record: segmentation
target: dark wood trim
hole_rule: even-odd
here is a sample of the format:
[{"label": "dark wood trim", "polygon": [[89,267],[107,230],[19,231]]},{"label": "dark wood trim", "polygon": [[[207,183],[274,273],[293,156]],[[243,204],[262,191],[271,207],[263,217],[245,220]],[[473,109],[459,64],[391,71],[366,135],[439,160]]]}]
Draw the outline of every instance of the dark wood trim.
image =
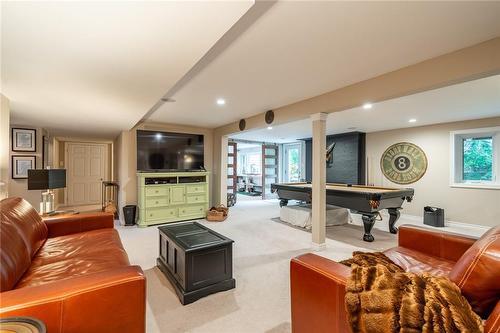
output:
[{"label": "dark wood trim", "polygon": [[[231,187],[230,185],[226,186],[229,191],[231,188],[236,195],[237,189],[237,143],[233,141],[229,141],[231,142],[228,142],[228,148],[232,146],[233,151],[232,153],[228,153],[228,158],[231,157],[233,158],[233,163],[227,165],[228,172],[227,179],[232,179],[233,181]],[[229,175],[229,169],[232,169],[232,175]]]}]

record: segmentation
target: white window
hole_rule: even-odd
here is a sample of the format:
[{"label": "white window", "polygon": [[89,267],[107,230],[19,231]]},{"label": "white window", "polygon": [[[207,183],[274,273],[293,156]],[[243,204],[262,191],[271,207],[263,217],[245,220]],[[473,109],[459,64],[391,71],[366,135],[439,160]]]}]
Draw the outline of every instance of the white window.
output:
[{"label": "white window", "polygon": [[462,187],[471,187],[500,189],[500,127],[493,127],[491,128],[484,128],[451,132],[451,174],[451,186]]}]

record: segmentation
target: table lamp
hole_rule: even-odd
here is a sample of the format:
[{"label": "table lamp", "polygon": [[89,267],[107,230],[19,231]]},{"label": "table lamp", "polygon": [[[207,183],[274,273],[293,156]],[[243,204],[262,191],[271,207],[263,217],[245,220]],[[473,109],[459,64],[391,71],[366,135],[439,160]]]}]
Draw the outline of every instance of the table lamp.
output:
[{"label": "table lamp", "polygon": [[53,189],[64,188],[66,187],[66,169],[30,169],[28,172],[28,190],[46,190],[46,192],[42,192],[41,197],[42,203],[41,201],[40,213],[45,214],[50,213],[54,211],[54,196]]}]

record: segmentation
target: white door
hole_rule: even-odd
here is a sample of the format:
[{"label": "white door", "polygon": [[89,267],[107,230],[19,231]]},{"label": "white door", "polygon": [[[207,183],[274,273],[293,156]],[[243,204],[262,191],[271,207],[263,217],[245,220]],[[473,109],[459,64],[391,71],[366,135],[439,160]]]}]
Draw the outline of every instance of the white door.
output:
[{"label": "white door", "polygon": [[295,143],[293,144],[285,144],[283,147],[284,154],[283,169],[283,178],[284,182],[299,182],[302,178],[302,147],[301,143]]},{"label": "white door", "polygon": [[108,176],[108,144],[74,143],[66,143],[66,151],[67,157],[66,161],[67,177],[67,205],[88,205],[99,204],[101,201],[101,187],[102,181]]}]

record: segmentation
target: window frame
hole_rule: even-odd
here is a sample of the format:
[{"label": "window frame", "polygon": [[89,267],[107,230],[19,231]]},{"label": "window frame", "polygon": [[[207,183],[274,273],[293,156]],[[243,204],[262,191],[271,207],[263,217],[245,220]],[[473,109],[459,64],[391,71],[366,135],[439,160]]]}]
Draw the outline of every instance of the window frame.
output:
[{"label": "window frame", "polygon": [[[453,187],[469,188],[492,189],[500,189],[500,126],[495,127],[481,128],[455,131],[450,132],[450,186]],[[480,138],[483,137],[492,137],[493,152],[492,161],[492,181],[467,181],[463,179],[463,140],[470,138]]]}]

